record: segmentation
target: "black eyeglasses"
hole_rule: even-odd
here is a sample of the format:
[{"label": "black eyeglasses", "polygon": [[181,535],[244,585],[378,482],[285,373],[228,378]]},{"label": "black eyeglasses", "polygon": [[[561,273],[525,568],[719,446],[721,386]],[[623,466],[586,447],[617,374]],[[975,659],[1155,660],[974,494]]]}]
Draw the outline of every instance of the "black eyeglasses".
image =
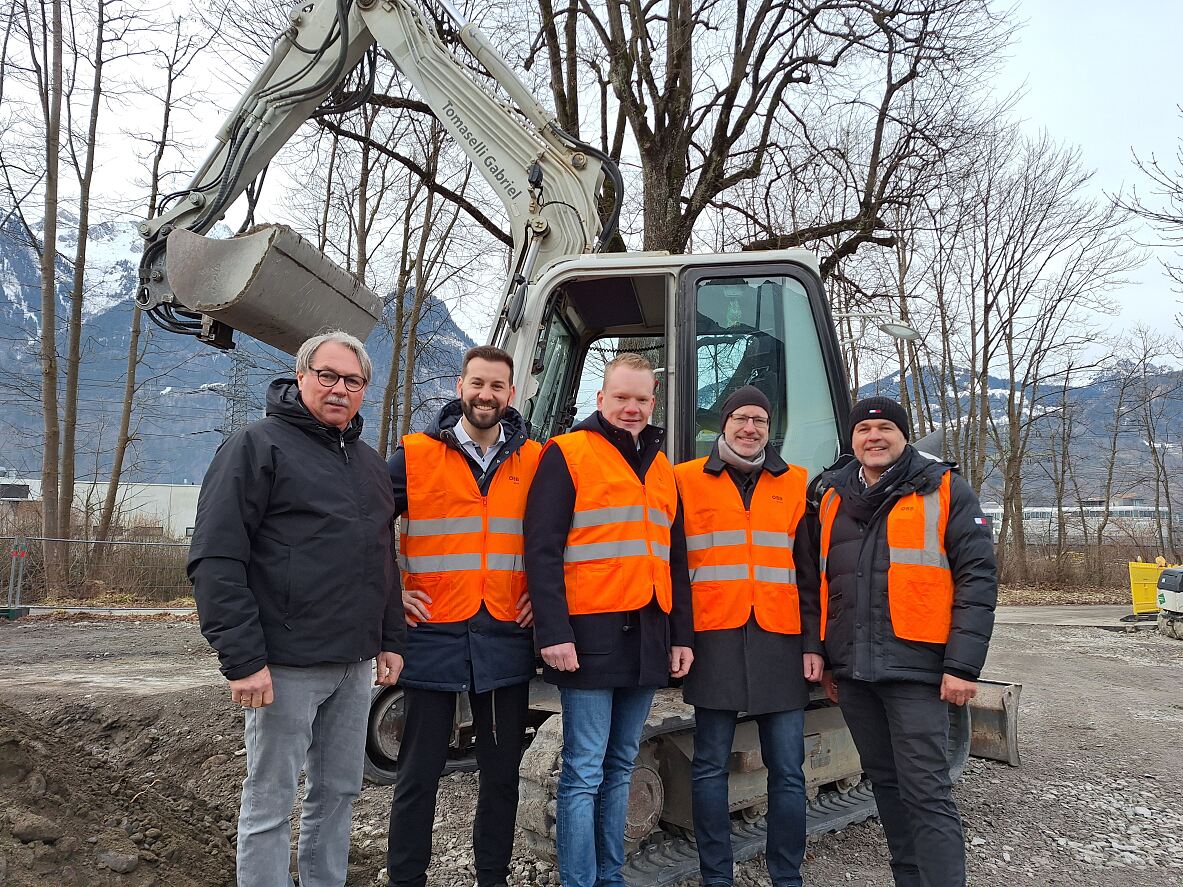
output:
[{"label": "black eyeglasses", "polygon": [[338,380],[342,380],[347,390],[351,392],[357,392],[363,389],[368,381],[360,376],[348,375],[343,375],[331,370],[310,368],[316,375],[319,382],[323,387],[330,388],[334,387]]},{"label": "black eyeglasses", "polygon": [[757,429],[766,429],[769,425],[769,418],[761,417],[733,413],[729,417],[728,421],[738,426],[745,426],[750,420]]}]

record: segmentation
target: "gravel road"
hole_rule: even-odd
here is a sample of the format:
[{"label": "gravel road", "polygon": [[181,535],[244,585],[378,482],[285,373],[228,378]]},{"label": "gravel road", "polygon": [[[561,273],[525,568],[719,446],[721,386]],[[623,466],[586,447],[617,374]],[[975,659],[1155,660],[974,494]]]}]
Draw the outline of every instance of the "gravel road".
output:
[{"label": "gravel road", "polygon": [[[153,805],[202,811],[190,834],[173,838],[182,851],[205,845],[213,863],[209,883],[222,883],[225,837],[231,838],[243,768],[240,714],[229,702],[210,654],[191,619],[79,620],[36,619],[0,625],[0,699],[29,716],[16,721],[14,747],[59,750],[85,765],[70,779],[92,782],[79,797],[98,797],[109,783],[99,816],[76,809],[58,830],[72,837],[65,849],[14,835],[14,826],[50,809],[51,794],[30,775],[14,783],[0,740],[0,885],[79,883],[139,886],[171,883],[159,846],[181,825],[161,812],[160,837],[145,839],[143,816],[136,817],[146,795],[123,790],[143,785],[160,797]],[[1183,882],[1183,644],[1146,630],[1127,633],[1088,628],[1006,625],[997,630],[985,676],[1022,683],[1021,727],[1023,762],[1021,768],[973,760],[956,791],[967,829],[971,885],[1023,883],[1088,887],[1168,887]],[[891,884],[879,823],[872,820],[810,843],[805,882],[826,887]],[[471,884],[470,834],[476,775],[455,773],[441,781],[431,885]],[[355,809],[350,885],[375,885],[384,864],[386,820],[391,788],[367,786]],[[127,874],[98,863],[95,849],[120,822],[119,802],[131,805],[124,813],[144,861]],[[515,860],[514,885],[557,884],[552,867],[521,855]],[[737,884],[768,886],[760,859],[739,866]],[[72,873],[55,881],[55,865]]]}]

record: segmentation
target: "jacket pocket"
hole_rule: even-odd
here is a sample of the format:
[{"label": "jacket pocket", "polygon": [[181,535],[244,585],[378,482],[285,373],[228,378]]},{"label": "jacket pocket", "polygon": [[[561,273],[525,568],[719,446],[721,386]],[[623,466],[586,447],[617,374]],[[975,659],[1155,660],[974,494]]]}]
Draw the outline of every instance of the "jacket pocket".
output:
[{"label": "jacket pocket", "polygon": [[605,613],[603,614],[585,614],[571,617],[571,626],[574,635],[577,655],[606,655],[616,651],[622,626],[622,615],[618,613]]}]

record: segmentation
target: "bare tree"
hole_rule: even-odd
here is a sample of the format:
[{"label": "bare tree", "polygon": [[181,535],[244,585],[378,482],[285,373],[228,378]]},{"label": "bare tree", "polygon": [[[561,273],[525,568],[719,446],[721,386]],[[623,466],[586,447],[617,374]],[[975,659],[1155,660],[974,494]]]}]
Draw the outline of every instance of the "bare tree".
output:
[{"label": "bare tree", "polygon": [[[1140,193],[1135,185],[1129,198],[1117,197],[1118,205],[1141,218],[1161,233],[1165,247],[1176,252],[1183,251],[1183,136],[1180,136],[1173,161],[1161,161],[1152,153],[1147,158],[1134,153],[1134,162],[1149,189]],[[1163,266],[1183,293],[1183,265],[1178,257],[1163,259]],[[1180,118],[1183,122],[1183,106],[1179,106]]]},{"label": "bare tree", "polygon": [[[147,143],[150,149],[149,160],[147,218],[156,214],[164,172],[163,165],[170,148],[175,148],[174,133],[174,118],[177,108],[187,100],[181,85],[191,67],[210,43],[215,32],[198,35],[182,17],[171,22],[171,43],[157,47],[147,53],[164,76],[161,83],[145,83],[140,85],[141,92],[160,100],[160,127],[155,134],[135,134],[137,138]],[[125,373],[117,436],[104,497],[101,504],[95,538],[102,543],[108,539],[113,519],[117,511],[117,500],[129,446],[133,439],[131,427],[137,384],[137,374],[144,355],[141,345],[142,313],[138,304],[133,304]],[[103,550],[100,546],[95,558],[101,558]]]}]

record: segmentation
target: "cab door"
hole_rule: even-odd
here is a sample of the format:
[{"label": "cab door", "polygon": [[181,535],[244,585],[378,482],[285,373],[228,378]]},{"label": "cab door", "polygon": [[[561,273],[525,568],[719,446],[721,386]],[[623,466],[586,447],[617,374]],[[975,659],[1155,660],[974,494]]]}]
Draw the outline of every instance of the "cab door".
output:
[{"label": "cab door", "polygon": [[746,262],[683,267],[679,277],[676,300],[677,326],[674,332],[676,370],[670,409],[679,419],[667,446],[673,461],[682,461],[708,455],[721,430],[721,406],[729,395],[743,385],[754,385],[771,401],[770,441],[788,463],[805,467],[811,476],[833,462],[847,443],[845,431],[850,405],[845,373],[820,280],[810,268],[790,262],[764,263]]}]

